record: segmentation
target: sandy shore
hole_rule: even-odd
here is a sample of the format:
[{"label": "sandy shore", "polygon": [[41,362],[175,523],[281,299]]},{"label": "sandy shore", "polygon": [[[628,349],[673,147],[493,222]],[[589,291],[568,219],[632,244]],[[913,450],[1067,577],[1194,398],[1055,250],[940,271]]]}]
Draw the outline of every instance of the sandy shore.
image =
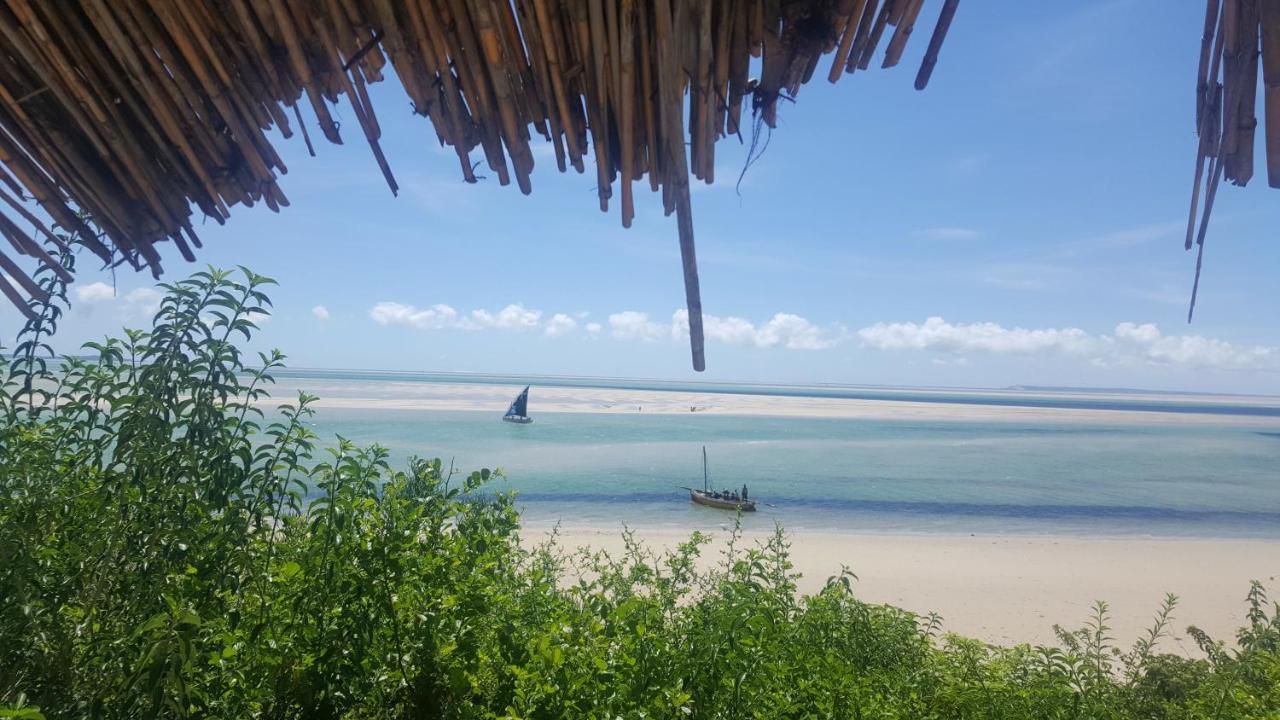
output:
[{"label": "sandy shore", "polygon": [[[1280,418],[1143,411],[999,406],[963,403],[805,397],[553,386],[537,386],[531,394],[531,406],[535,414],[563,412],[626,414],[681,414],[698,413],[759,416],[916,420],[1178,424],[1194,423],[1273,428],[1280,429]],[[298,387],[320,397],[313,407],[394,410],[454,410],[503,412],[518,389],[505,385],[400,381],[367,382],[316,378],[283,378],[263,404],[276,404],[294,395]]]},{"label": "sandy shore", "polygon": [[[1181,598],[1173,623],[1177,638],[1164,641],[1162,648],[1169,653],[1196,654],[1195,644],[1184,635],[1187,625],[1196,625],[1216,638],[1233,641],[1235,631],[1244,621],[1244,599],[1252,579],[1260,580],[1280,596],[1280,541],[1248,540],[1038,537],[1031,536],[861,535],[804,532],[791,535],[793,561],[802,593],[814,593],[845,563],[860,577],[854,588],[863,600],[891,604],[922,613],[936,611],[945,618],[944,629],[999,644],[1054,643],[1053,623],[1079,628],[1087,618],[1096,599],[1110,604],[1112,635],[1127,646],[1146,629],[1167,591]],[[588,547],[616,553],[624,550],[619,529],[560,528],[561,545],[567,548]],[[652,548],[670,548],[687,538],[687,533],[662,530],[636,530],[636,535]],[[704,562],[717,562],[728,532],[720,532],[703,556]],[[525,542],[532,544],[545,540],[547,529],[525,528]],[[749,532],[747,542],[760,542],[766,536]]]}]

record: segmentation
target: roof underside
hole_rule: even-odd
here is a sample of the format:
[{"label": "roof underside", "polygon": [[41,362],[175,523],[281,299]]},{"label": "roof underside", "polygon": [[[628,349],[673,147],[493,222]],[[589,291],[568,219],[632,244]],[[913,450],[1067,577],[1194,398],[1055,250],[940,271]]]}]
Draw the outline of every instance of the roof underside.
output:
[{"label": "roof underside", "polygon": [[[615,201],[625,227],[633,220],[635,182],[661,192],[666,213],[677,212],[696,369],[702,369],[701,320],[688,178],[713,182],[715,142],[757,121],[773,127],[779,97],[792,97],[820,68],[831,82],[877,61],[885,68],[898,63],[926,0],[100,0],[0,0],[0,229],[15,251],[66,275],[45,249],[61,246],[45,222],[54,222],[106,262],[164,272],[156,244],[169,239],[188,261],[201,243],[192,225],[193,210],[224,224],[233,205],[288,206],[277,179],[287,171],[268,132],[303,140],[314,155],[313,134],[344,142],[331,109],[344,95],[393,194],[398,190],[394,174],[379,145],[381,130],[366,88],[394,71],[418,114],[428,118],[440,142],[456,151],[461,176],[470,183],[480,162],[502,183],[531,192],[532,136],[551,142],[558,169],[588,172],[587,156],[593,154],[600,209]],[[11,258],[0,251],[0,289],[24,312],[48,297]],[[959,0],[940,0],[941,9],[915,86],[926,85]],[[748,77],[753,58],[759,58],[758,78]]]}]

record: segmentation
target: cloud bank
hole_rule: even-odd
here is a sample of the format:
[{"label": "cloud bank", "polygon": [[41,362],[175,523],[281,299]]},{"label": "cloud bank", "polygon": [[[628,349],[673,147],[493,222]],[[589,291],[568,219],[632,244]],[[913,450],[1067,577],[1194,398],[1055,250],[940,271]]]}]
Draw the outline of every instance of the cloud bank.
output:
[{"label": "cloud bank", "polygon": [[951,324],[939,317],[930,317],[923,323],[880,323],[860,329],[857,334],[865,347],[881,350],[932,350],[949,353],[975,352],[1024,353],[1052,350],[1073,354],[1090,352],[1094,340],[1083,330],[1076,328],[1027,330],[1022,328],[1007,329],[995,323]]},{"label": "cloud bank", "polygon": [[[687,342],[689,331],[687,310],[674,311],[669,322],[652,319],[648,313],[630,310],[609,314],[604,322],[585,322],[586,313],[578,313],[576,317],[563,313],[550,314],[518,304],[509,305],[495,312],[479,309],[464,312],[444,303],[423,307],[390,301],[376,303],[369,311],[370,318],[379,325],[408,327],[420,330],[460,330],[473,331],[492,330],[526,332],[538,331],[550,338],[559,338],[580,333],[596,337],[607,330],[609,336],[617,340],[649,342],[670,341]],[[731,345],[798,350],[822,350],[834,345],[846,335],[842,327],[823,328],[798,315],[778,312],[771,318],[759,324],[737,317],[704,316],[704,333],[710,341]]]},{"label": "cloud bank", "polygon": [[161,292],[149,287],[136,288],[122,296],[118,296],[114,287],[99,280],[91,283],[73,288],[73,296],[76,303],[88,306],[99,305],[117,307],[128,316],[143,316],[152,315],[158,311],[162,296]]},{"label": "cloud bank", "polygon": [[519,304],[511,304],[495,312],[479,309],[464,314],[446,304],[438,304],[424,308],[396,302],[378,302],[369,312],[370,318],[376,323],[382,325],[402,325],[423,330],[459,329],[472,331],[490,329],[527,331],[543,327],[541,311],[527,309]]},{"label": "cloud bank", "polygon": [[[1077,327],[1037,328],[1007,327],[994,322],[953,323],[935,315],[920,322],[878,322],[851,333],[839,324],[819,325],[798,314],[779,312],[758,323],[736,316],[704,315],[704,333],[709,343],[747,348],[823,351],[853,340],[864,350],[878,352],[922,353],[934,365],[966,366],[973,355],[1059,356],[1100,367],[1141,365],[1229,370],[1280,371],[1280,348],[1242,345],[1199,335],[1166,335],[1153,323],[1120,322],[1110,333],[1092,333]],[[378,325],[407,327],[422,330],[493,331],[539,333],[548,338],[582,337],[608,337],[618,341],[650,343],[685,343],[689,335],[688,313],[680,308],[667,321],[639,311],[627,310],[610,314],[601,322],[586,322],[587,314],[546,313],[514,303],[496,311],[478,309],[464,312],[444,304],[421,307],[390,301],[376,303],[368,313]]]},{"label": "cloud bank", "polygon": [[1266,346],[1242,346],[1198,335],[1166,335],[1154,324],[1119,323],[1111,334],[1092,334],[1075,327],[1039,329],[1009,328],[990,322],[952,324],[939,317],[930,317],[922,323],[878,323],[861,329],[856,333],[863,347],[876,350],[913,350],[960,357],[967,353],[1014,354],[1050,353],[1086,359],[1096,366],[1141,364],[1234,370],[1280,370],[1280,349]]}]

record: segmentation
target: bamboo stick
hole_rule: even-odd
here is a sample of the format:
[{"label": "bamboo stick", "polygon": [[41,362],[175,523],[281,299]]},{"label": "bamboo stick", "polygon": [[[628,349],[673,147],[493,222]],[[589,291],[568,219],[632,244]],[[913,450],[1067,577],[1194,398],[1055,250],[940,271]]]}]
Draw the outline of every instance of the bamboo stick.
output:
[{"label": "bamboo stick", "polygon": [[553,93],[560,117],[561,126],[565,129],[565,140],[571,162],[579,173],[583,172],[582,151],[579,145],[573,117],[570,113],[564,83],[564,74],[561,64],[561,45],[548,5],[549,0],[533,0],[540,31],[546,40],[543,45],[547,53],[546,61],[551,80]]},{"label": "bamboo stick", "polygon": [[662,155],[659,151],[659,130],[655,108],[659,101],[656,81],[654,77],[655,63],[651,47],[649,3],[642,3],[637,9],[640,46],[640,90],[645,132],[644,143],[651,192],[658,192],[663,166]]},{"label": "bamboo stick", "polygon": [[959,0],[944,0],[944,4],[929,43],[914,84],[915,90],[924,90],[930,79],[942,47],[959,4]]},{"label": "bamboo stick", "polygon": [[841,32],[840,42],[833,58],[831,68],[828,74],[828,81],[835,84],[842,75],[853,47],[857,32],[867,0],[857,0],[848,11],[844,28]]},{"label": "bamboo stick", "polygon": [[875,23],[880,0],[869,0],[863,12],[845,70],[849,74],[855,72],[858,68],[870,36],[872,27]]},{"label": "bamboo stick", "polygon": [[1259,0],[1259,14],[1261,22],[1261,47],[1264,85],[1265,139],[1268,183],[1270,187],[1280,188],[1280,0]]},{"label": "bamboo stick", "polygon": [[906,0],[897,5],[902,8],[901,15],[897,18],[895,32],[886,50],[886,54],[881,67],[886,69],[897,65],[905,49],[907,41],[914,29],[915,22],[922,7],[924,0]]},{"label": "bamboo stick", "polygon": [[1256,125],[1254,109],[1257,87],[1257,66],[1259,42],[1259,25],[1256,0],[1241,0],[1231,50],[1231,76],[1228,82],[1228,104],[1224,109],[1224,158],[1224,179],[1239,185],[1246,183],[1252,174],[1253,130]]},{"label": "bamboo stick", "polygon": [[[667,130],[667,151],[672,170],[669,180],[673,188],[684,277],[693,369],[698,372],[705,371],[705,357],[702,313],[688,175],[681,123],[681,81],[677,60],[680,55],[680,36],[674,32],[672,12],[665,0],[657,0],[655,16],[655,35],[658,46],[670,49],[659,53],[661,64],[661,114],[665,119],[664,125]],[[677,13],[684,5],[676,0]]]},{"label": "bamboo stick", "polygon": [[1259,72],[1260,44],[1260,28],[1257,1],[1253,0],[1249,5],[1249,16],[1246,22],[1248,30],[1246,39],[1247,51],[1246,67],[1243,72],[1243,86],[1240,91],[1240,100],[1237,123],[1239,134],[1236,154],[1225,170],[1226,175],[1235,185],[1244,186],[1252,179],[1254,168],[1254,151],[1257,122],[1256,113],[1257,88]]},{"label": "bamboo stick", "polygon": [[862,54],[857,65],[858,69],[866,70],[869,66],[870,61],[889,22],[889,18],[897,12],[896,8],[901,8],[906,0],[886,0],[871,29],[865,44],[862,49]]},{"label": "bamboo stick", "polygon": [[[0,275],[0,293],[4,294],[15,308],[19,310],[29,321],[36,321],[39,317],[29,306],[25,297],[11,286],[10,282],[2,275]],[[16,275],[10,275],[15,279],[24,274],[20,272]],[[4,253],[0,252],[0,258],[5,257]]]},{"label": "bamboo stick", "polygon": [[597,182],[597,194],[600,210],[606,213],[611,192],[609,149],[607,140],[609,120],[605,72],[603,56],[604,33],[602,0],[580,0],[577,4],[569,6],[576,8],[575,32],[580,48],[579,58],[582,63],[588,122],[593,146],[596,156]]},{"label": "bamboo stick", "polygon": [[620,123],[619,127],[621,175],[621,221],[624,228],[630,228],[635,213],[632,186],[635,165],[634,108],[635,92],[634,88],[635,32],[635,0],[620,0],[619,19],[620,44],[619,50],[620,104]]},{"label": "bamboo stick", "polygon": [[1216,29],[1215,38],[1207,72],[1203,75],[1206,88],[1206,92],[1197,117],[1197,132],[1200,140],[1198,144],[1195,172],[1188,223],[1184,244],[1185,250],[1190,250],[1194,243],[1197,213],[1203,173],[1206,159],[1216,154],[1217,138],[1216,124],[1220,114],[1221,93],[1217,78],[1224,40],[1223,21],[1226,9],[1218,8],[1216,0],[1210,0],[1210,8],[1219,10],[1213,25]]}]

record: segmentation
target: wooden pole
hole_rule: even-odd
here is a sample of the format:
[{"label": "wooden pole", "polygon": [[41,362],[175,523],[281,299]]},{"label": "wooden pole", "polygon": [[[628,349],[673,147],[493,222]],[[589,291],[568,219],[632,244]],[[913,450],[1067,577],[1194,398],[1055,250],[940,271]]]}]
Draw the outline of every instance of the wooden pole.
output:
[{"label": "wooden pole", "polygon": [[[679,67],[684,48],[673,28],[672,10],[668,0],[657,0],[655,17],[656,41],[655,48],[660,64],[659,90],[668,170],[664,187],[669,189],[675,206],[686,297],[693,369],[698,372],[705,371],[705,359],[702,314],[689,184],[689,169],[684,143],[683,114],[683,78]],[[677,1],[677,8],[684,9],[684,3]]]},{"label": "wooden pole", "polygon": [[944,4],[914,84],[915,90],[924,90],[930,79],[938,58],[943,43],[948,32],[960,0],[945,0]]}]

